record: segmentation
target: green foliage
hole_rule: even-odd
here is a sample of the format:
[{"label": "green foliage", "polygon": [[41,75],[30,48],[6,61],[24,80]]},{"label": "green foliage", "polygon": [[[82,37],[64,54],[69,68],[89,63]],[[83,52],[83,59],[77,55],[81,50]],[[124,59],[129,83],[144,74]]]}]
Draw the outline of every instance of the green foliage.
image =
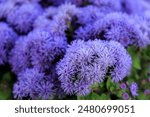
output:
[{"label": "green foliage", "polygon": [[96,93],[93,92],[88,95],[86,96],[80,96],[82,97],[78,96],[78,100],[109,100],[110,98],[110,96],[106,94],[103,94],[99,95]]}]

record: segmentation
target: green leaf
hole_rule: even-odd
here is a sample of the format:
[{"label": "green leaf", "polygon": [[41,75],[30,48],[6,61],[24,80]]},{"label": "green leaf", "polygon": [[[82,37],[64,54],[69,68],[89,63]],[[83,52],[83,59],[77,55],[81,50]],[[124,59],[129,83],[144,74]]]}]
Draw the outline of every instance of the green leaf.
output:
[{"label": "green leaf", "polygon": [[110,90],[112,92],[116,89],[113,87],[111,87]]},{"label": "green leaf", "polygon": [[101,100],[110,100],[110,96],[105,94],[103,94],[98,98]]},{"label": "green leaf", "polygon": [[102,82],[103,83],[99,83],[100,88],[103,88],[104,87],[104,83]]},{"label": "green leaf", "polygon": [[121,89],[117,94],[118,97],[122,98],[123,91]]},{"label": "green leaf", "polygon": [[137,98],[137,99],[142,100],[149,100],[148,96],[147,96],[143,93],[139,93],[138,97]]},{"label": "green leaf", "polygon": [[110,78],[108,78],[106,84],[107,89],[110,90],[110,88],[111,88],[113,84]]},{"label": "green leaf", "polygon": [[76,99],[81,100],[100,100],[101,99],[99,95],[93,92],[88,95],[86,96],[78,96],[78,98]]},{"label": "green leaf", "polygon": [[141,67],[140,58],[136,55],[134,55],[133,58],[133,66],[135,69],[139,69],[140,71]]},{"label": "green leaf", "polygon": [[133,68],[140,70],[141,68],[141,63],[139,54],[136,47],[130,47],[129,46],[128,51],[130,54],[132,58],[133,64]]},{"label": "green leaf", "polygon": [[91,88],[99,88],[99,83],[94,83],[96,84],[93,84]]}]

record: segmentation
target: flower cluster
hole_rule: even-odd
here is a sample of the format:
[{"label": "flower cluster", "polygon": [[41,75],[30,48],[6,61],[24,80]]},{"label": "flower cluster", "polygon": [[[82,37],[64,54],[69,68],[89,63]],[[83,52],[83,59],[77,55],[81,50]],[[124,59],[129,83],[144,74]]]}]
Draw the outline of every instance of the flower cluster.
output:
[{"label": "flower cluster", "polygon": [[119,13],[109,13],[109,14],[104,17],[104,18],[96,20],[95,22],[80,28],[76,31],[76,35],[75,37],[80,39],[87,40],[91,39],[93,40],[96,38],[104,40],[112,40],[120,42],[120,43],[126,47],[132,45],[138,46],[141,47],[145,47],[150,44],[150,27],[147,27],[147,23],[143,18],[139,18],[138,16],[131,18],[132,17],[125,14]]},{"label": "flower cluster", "polygon": [[131,67],[131,59],[124,48],[119,43],[112,41],[108,42],[97,40],[93,41],[89,41],[87,42],[81,41],[76,41],[68,48],[66,53],[64,57],[58,64],[56,69],[59,76],[59,80],[61,81],[62,85],[62,87],[67,94],[71,94],[84,95],[88,94],[90,91],[90,86],[95,83],[98,82],[103,82],[104,79],[106,74],[111,74],[112,80],[112,81],[117,82],[121,81],[124,78],[129,74]]},{"label": "flower cluster", "polygon": [[[87,95],[91,92],[93,92],[92,86],[99,83],[107,84],[107,80],[112,79],[110,80],[113,84],[117,83],[120,84],[120,89],[124,91],[121,95],[123,99],[130,99],[129,92],[127,92],[128,87],[133,98],[138,97],[138,86],[135,82],[131,84],[123,81],[130,74],[132,66],[132,58],[128,52],[128,50],[131,46],[135,46],[140,50],[147,47],[150,43],[150,2],[145,0],[69,0],[0,0],[0,66],[4,67],[8,65],[17,78],[13,88],[14,99],[54,99],[61,98],[72,95],[81,96]],[[149,94],[148,87],[145,91],[145,95]]]},{"label": "flower cluster", "polygon": [[14,26],[17,31],[22,33],[22,32],[26,33],[32,29],[32,25],[34,21],[37,17],[39,15],[42,13],[42,10],[38,4],[33,4],[25,3],[27,4],[23,4],[20,6],[15,6],[8,15],[7,18],[8,23],[9,23],[13,26]]},{"label": "flower cluster", "polygon": [[53,35],[50,33],[44,30],[34,30],[34,31],[29,33],[26,37],[20,37],[16,43],[14,48],[12,49],[11,54],[10,63],[12,66],[12,70],[16,73],[18,73],[26,69],[27,68],[33,68],[35,67],[42,71],[44,71],[48,69],[50,69],[51,65],[53,65],[53,63],[57,62],[57,58],[61,58],[62,57],[64,52],[67,45],[66,38],[62,36]]}]

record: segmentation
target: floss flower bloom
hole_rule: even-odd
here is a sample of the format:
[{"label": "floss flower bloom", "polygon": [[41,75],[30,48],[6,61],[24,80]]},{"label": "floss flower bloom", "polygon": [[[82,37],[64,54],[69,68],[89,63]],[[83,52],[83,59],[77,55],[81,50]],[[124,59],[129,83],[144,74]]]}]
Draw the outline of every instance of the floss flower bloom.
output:
[{"label": "floss flower bloom", "polygon": [[2,22],[0,22],[0,65],[5,64],[7,62],[8,62],[9,53],[14,45],[14,41],[15,42],[17,38],[17,34],[13,31],[13,29],[9,27],[6,23]]},{"label": "floss flower bloom", "polygon": [[133,82],[130,86],[130,91],[133,97],[134,97],[138,96],[137,89],[138,91],[138,87],[137,83]]},{"label": "floss flower bloom", "polygon": [[24,4],[20,5],[22,6],[18,6],[14,7],[12,11],[8,14],[7,19],[8,23],[10,23],[17,31],[22,33],[26,33],[32,29],[32,26],[35,19],[42,13],[42,8],[37,4],[33,4],[28,3]]},{"label": "floss flower bloom", "polygon": [[35,31],[28,33],[30,34],[26,37],[22,38],[17,41],[15,46],[11,53],[10,62],[10,63],[12,66],[13,71],[17,73],[27,68],[31,68],[35,67],[43,71],[44,70],[49,69],[50,66],[57,61],[62,57],[65,51],[67,45],[66,40],[66,38],[61,36],[56,36],[44,30],[35,30]]},{"label": "floss flower bloom", "polygon": [[89,0],[89,2],[98,7],[102,10],[100,11],[107,12],[112,12],[121,10],[121,1],[119,0]]},{"label": "floss flower bloom", "polygon": [[10,1],[2,1],[4,2],[0,3],[0,19],[6,18],[7,16],[11,11],[14,7],[14,3]]},{"label": "floss flower bloom", "polygon": [[56,68],[57,74],[59,75],[59,79],[61,83],[62,87],[67,94],[85,95],[89,93],[90,91],[90,86],[95,83],[98,82],[102,82],[104,79],[107,72],[109,71],[112,77],[112,81],[116,82],[120,81],[126,76],[129,74],[131,66],[131,59],[122,45],[116,42],[111,41],[109,42],[104,42],[99,40],[91,41],[84,42],[84,41],[79,40],[72,43],[72,45],[68,48],[64,57],[58,64]]},{"label": "floss flower bloom", "polygon": [[64,5],[59,6],[57,14],[53,17],[53,20],[50,25],[50,29],[49,29],[52,33],[62,35],[66,35],[65,32],[69,27],[68,24],[72,21],[73,17],[77,16],[77,15],[80,11],[75,5],[69,4],[62,4]]},{"label": "floss flower bloom", "polygon": [[99,19],[100,18],[104,17],[104,13],[97,7],[96,6],[88,5],[88,6],[81,8],[83,7],[80,8],[81,12],[78,14],[77,15],[78,19],[78,23],[83,24],[81,25],[86,25],[90,23],[92,23]]},{"label": "floss flower bloom", "polygon": [[[76,32],[76,38],[79,39],[87,40],[90,39],[94,39],[111,40],[117,41],[119,42],[126,47],[132,45],[134,45],[140,47],[145,47],[150,44],[149,35],[149,28],[144,27],[147,25],[140,23],[144,20],[137,19],[129,16],[125,14],[119,13],[110,13],[103,18],[98,20],[94,23],[88,25],[84,27],[79,28]],[[141,29],[145,29],[144,31]]]},{"label": "floss flower bloom", "polygon": [[45,74],[41,72],[40,72],[36,69],[26,69],[26,70],[18,74],[18,80],[15,84],[13,90],[14,98],[21,99],[28,97],[30,97],[32,99],[48,99],[54,95],[54,91],[53,89],[54,83],[53,85],[52,81],[50,77],[49,80],[47,80]]}]

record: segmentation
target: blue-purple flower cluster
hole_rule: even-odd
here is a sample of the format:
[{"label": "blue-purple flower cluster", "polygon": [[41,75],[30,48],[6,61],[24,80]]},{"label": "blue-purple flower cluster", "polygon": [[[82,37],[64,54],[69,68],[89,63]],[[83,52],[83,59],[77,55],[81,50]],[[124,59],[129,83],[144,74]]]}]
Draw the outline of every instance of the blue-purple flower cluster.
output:
[{"label": "blue-purple flower cluster", "polygon": [[111,41],[110,42],[97,40],[93,41],[89,41],[85,42],[81,40],[77,40],[79,41],[74,41],[67,50],[67,51],[64,57],[58,64],[56,69],[58,76],[59,74],[59,79],[61,82],[62,87],[67,94],[71,94],[84,95],[88,94],[90,91],[90,86],[95,83],[98,82],[103,82],[105,78],[106,74],[110,74],[111,78],[112,76],[112,81],[117,82],[121,81],[124,78],[129,74],[131,66],[131,59],[130,57],[122,45],[117,42]]},{"label": "blue-purple flower cluster", "polygon": [[[14,85],[13,92],[15,99],[52,99],[56,97],[62,98],[67,95],[77,95],[81,96],[89,94],[91,91],[92,84],[103,82],[109,75],[113,82],[119,82],[129,75],[131,70],[132,62],[131,58],[126,49],[128,47],[133,45],[140,48],[147,47],[150,43],[150,14],[150,3],[145,0],[71,0],[0,0],[0,65],[10,64],[12,71],[17,75],[17,81]],[[133,97],[138,95],[136,92],[137,86],[134,82],[130,87]],[[128,100],[128,95],[124,93],[124,98]],[[120,87],[124,90],[125,86],[123,83]]]}]

